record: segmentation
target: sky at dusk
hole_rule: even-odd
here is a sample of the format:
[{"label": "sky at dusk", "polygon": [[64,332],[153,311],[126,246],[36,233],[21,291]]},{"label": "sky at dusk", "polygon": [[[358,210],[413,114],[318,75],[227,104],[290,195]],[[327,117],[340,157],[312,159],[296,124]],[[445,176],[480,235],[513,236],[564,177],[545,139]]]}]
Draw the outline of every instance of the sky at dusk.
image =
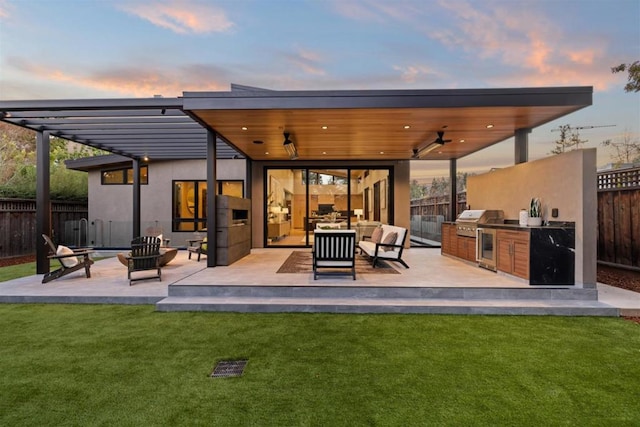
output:
[{"label": "sky at dusk", "polygon": [[[499,88],[554,86],[594,86],[593,106],[536,129],[529,136],[530,160],[548,156],[560,134],[551,130],[565,124],[574,126],[612,126],[581,130],[587,148],[598,148],[598,165],[610,162],[610,153],[599,144],[603,140],[640,139],[640,93],[624,93],[627,73],[611,74],[611,67],[640,59],[640,0],[538,0],[480,1],[458,0],[243,0],[219,1],[169,0],[0,0],[0,100],[86,98],[177,97],[184,91],[228,91],[231,83],[281,90]],[[459,171],[480,172],[513,164],[513,139],[457,161]],[[421,162],[412,164],[412,176],[423,182],[448,173],[448,162]]]}]

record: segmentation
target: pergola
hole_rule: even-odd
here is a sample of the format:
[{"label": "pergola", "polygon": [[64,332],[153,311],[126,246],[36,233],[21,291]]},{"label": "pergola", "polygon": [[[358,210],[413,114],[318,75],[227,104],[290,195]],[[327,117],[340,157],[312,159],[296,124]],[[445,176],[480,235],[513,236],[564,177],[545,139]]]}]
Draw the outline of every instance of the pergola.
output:
[{"label": "pergola", "polygon": [[[140,233],[140,164],[162,159],[207,159],[207,179],[209,188],[215,188],[215,158],[245,157],[248,161],[317,160],[448,160],[450,164],[452,212],[455,212],[455,192],[456,160],[510,138],[515,137],[514,164],[528,161],[528,134],[535,128],[592,104],[593,87],[557,87],[498,89],[305,91],[274,91],[232,84],[230,92],[185,92],[182,97],[170,98],[0,101],[0,120],[34,130],[37,134],[37,235],[50,233],[49,168],[49,136],[55,136],[130,158],[133,164],[133,199],[134,237]],[[44,247],[38,245],[38,274],[49,270]],[[294,160],[284,146],[286,132],[299,155]],[[208,242],[215,242],[215,223],[208,227]],[[207,212],[216,212],[215,197],[208,199]],[[207,260],[209,268],[216,266],[215,249]]]}]

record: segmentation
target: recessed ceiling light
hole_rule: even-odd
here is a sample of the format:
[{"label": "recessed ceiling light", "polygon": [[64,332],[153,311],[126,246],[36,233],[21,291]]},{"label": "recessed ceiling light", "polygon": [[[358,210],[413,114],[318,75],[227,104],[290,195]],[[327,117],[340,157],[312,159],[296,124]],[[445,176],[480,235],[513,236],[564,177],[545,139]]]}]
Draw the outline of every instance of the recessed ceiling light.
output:
[{"label": "recessed ceiling light", "polygon": [[267,152],[265,152],[265,155],[269,155],[270,154],[267,150]]},{"label": "recessed ceiling light", "polygon": [[384,155],[384,151],[380,151],[381,156],[383,153]]},{"label": "recessed ceiling light", "polygon": [[241,128],[243,131],[246,131],[248,128],[244,126]]},{"label": "recessed ceiling light", "polygon": [[322,154],[325,155],[327,154],[326,151],[323,151]]},{"label": "recessed ceiling light", "polygon": [[404,125],[404,129],[410,129],[411,126],[409,125]]},{"label": "recessed ceiling light", "polygon": [[494,127],[494,126],[493,124],[489,124],[485,126],[487,127],[485,128],[490,129]]},{"label": "recessed ceiling light", "polygon": [[459,141],[460,143],[464,143],[466,141],[464,139],[460,139]]},{"label": "recessed ceiling light", "polygon": [[325,126],[322,126],[323,131],[324,130],[328,129],[328,126],[324,125]]}]

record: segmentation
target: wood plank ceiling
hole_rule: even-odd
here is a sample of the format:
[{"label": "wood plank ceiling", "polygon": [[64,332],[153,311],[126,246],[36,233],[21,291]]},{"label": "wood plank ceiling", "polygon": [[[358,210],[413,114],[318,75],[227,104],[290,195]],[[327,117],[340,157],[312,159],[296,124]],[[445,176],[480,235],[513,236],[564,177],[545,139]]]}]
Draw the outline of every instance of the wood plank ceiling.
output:
[{"label": "wood plank ceiling", "polygon": [[533,128],[554,118],[563,116],[575,110],[574,106],[557,106],[553,107],[499,107],[400,109],[366,109],[250,110],[201,110],[193,112],[249,157],[255,160],[285,160],[289,158],[283,146],[285,132],[289,133],[297,148],[300,160],[334,160],[355,159],[370,160],[393,159],[411,159],[415,150],[423,147],[436,139],[438,131],[445,131],[444,139],[452,139],[440,148],[427,154],[423,159],[434,160],[458,159],[512,137],[516,129]]},{"label": "wood plank ceiling", "polygon": [[300,160],[377,160],[386,159],[403,160],[412,159],[415,152],[434,141],[439,131],[444,131],[444,140],[452,140],[421,158],[431,160],[458,159],[512,137],[518,129],[532,129],[592,104],[592,87],[498,89],[479,89],[372,91],[275,91],[242,87],[235,91],[233,86],[230,92],[185,92],[184,97],[184,109],[199,121],[217,132],[249,158],[262,161],[290,159],[283,146],[285,131],[296,145]]}]

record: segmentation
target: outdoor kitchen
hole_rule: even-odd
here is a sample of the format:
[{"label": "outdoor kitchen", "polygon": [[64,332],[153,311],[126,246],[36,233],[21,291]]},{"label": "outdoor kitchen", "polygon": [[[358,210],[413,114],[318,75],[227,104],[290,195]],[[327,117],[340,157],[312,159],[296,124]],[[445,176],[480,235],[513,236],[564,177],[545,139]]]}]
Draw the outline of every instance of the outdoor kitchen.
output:
[{"label": "outdoor kitchen", "polygon": [[504,219],[503,212],[499,210],[464,210],[455,222],[443,224],[443,236],[442,253],[475,263],[482,268],[515,276],[528,281],[530,285],[573,285],[575,269],[575,224],[571,223],[556,224],[552,223],[539,226],[520,225],[519,220]]},{"label": "outdoor kitchen", "polygon": [[[595,176],[595,150],[578,150],[573,152],[507,168],[481,175],[470,177],[467,190],[469,208],[458,215],[455,221],[442,223],[442,254],[482,268],[520,278],[530,285],[574,285],[588,287],[595,283],[595,246],[584,245],[585,240],[592,239],[595,233],[588,231],[595,229],[595,209],[588,208],[596,191],[588,188],[591,168]],[[528,222],[526,216],[539,214],[539,225]],[[540,179],[532,180],[534,176]]]}]

